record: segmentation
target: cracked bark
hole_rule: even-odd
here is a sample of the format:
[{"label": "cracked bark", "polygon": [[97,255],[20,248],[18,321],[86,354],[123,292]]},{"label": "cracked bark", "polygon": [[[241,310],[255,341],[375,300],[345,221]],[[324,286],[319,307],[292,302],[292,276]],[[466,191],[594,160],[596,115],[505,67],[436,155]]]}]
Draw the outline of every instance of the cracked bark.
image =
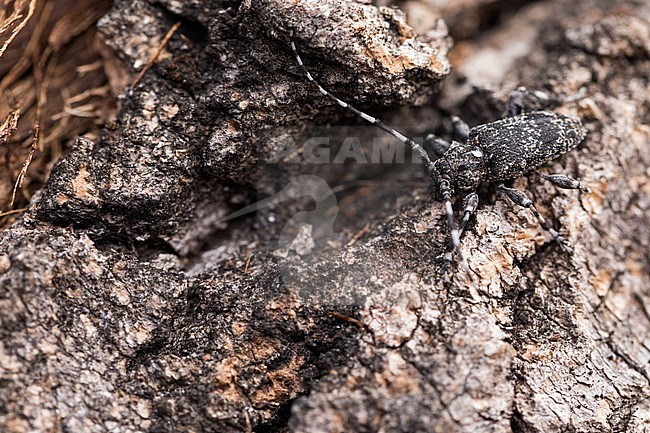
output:
[{"label": "cracked bark", "polygon": [[[449,69],[446,57],[449,42],[442,22],[415,34],[400,11],[359,2],[309,1],[288,4],[278,1],[150,2],[119,0],[100,26],[104,43],[125,59],[125,68],[141,67],[169,27],[180,19],[183,28],[131,96],[125,96],[118,123],[97,143],[80,138],[72,152],[60,161],[24,219],[5,232],[0,241],[0,424],[4,431],[252,431],[335,432],[359,431],[640,432],[650,428],[649,216],[649,139],[650,13],[647,6],[630,2],[543,0],[514,11],[476,39],[462,41],[455,56],[457,71],[436,94]],[[301,142],[321,124],[344,125],[327,130],[334,144],[355,133],[364,143],[377,134],[319,96],[296,68],[287,45],[287,29],[293,29],[307,65],[326,86],[415,137],[442,123],[443,111],[462,115],[473,125],[501,117],[508,92],[521,84],[569,96],[585,86],[588,96],[556,110],[582,118],[590,133],[580,148],[547,165],[546,170],[577,176],[593,190],[588,194],[558,191],[531,175],[514,182],[528,188],[543,214],[562,227],[577,251],[570,258],[561,253],[526,210],[514,209],[488,187],[482,191],[482,204],[461,245],[476,278],[474,286],[461,272],[447,288],[442,282],[439,257],[447,243],[444,213],[432,200],[418,164],[298,164],[284,146]],[[268,205],[258,215],[223,221],[224,216],[284,188],[296,178],[290,199]],[[334,222],[330,207],[317,215],[335,225],[328,231],[301,194],[324,185],[336,192]],[[467,1],[468,13],[479,6]]]}]

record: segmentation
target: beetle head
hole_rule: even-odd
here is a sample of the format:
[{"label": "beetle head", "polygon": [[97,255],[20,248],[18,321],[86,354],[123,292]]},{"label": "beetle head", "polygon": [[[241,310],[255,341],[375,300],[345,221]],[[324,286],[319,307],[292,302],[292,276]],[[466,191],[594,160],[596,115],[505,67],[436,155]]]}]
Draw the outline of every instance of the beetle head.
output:
[{"label": "beetle head", "polygon": [[454,142],[450,148],[441,159],[445,161],[444,168],[447,172],[453,188],[457,191],[475,191],[478,187],[485,179],[487,175],[487,170],[483,153],[481,149],[475,146]]}]

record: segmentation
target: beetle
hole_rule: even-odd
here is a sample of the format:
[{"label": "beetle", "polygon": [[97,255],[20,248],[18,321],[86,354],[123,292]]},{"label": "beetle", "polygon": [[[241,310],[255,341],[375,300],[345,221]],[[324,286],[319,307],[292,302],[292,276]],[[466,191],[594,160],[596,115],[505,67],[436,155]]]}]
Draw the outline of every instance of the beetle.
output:
[{"label": "beetle", "polygon": [[[512,95],[508,105],[508,117],[471,128],[457,116],[452,116],[452,125],[458,140],[450,143],[430,133],[425,140],[432,144],[438,158],[433,161],[421,145],[378,119],[354,107],[323,88],[313,77],[304,64],[293,40],[293,31],[290,31],[289,38],[292,51],[298,64],[309,81],[315,85],[321,94],[406,144],[421,157],[431,182],[435,198],[443,202],[453,248],[469,275],[469,267],[460,250],[460,237],[463,229],[477,208],[479,202],[477,190],[482,182],[497,182],[499,188],[513,203],[530,209],[541,224],[567,253],[572,253],[572,247],[556,230],[549,226],[524,192],[504,185],[503,182],[517,178],[558,157],[577,147],[586,137],[587,131],[580,120],[549,111],[538,111],[524,112],[531,100],[543,105],[552,99],[546,93],[519,87]],[[542,178],[561,188],[588,191],[579,181],[563,174],[539,174]],[[460,225],[456,223],[452,203],[452,197],[463,195],[463,215]],[[451,260],[451,250],[445,256],[446,260]]]}]

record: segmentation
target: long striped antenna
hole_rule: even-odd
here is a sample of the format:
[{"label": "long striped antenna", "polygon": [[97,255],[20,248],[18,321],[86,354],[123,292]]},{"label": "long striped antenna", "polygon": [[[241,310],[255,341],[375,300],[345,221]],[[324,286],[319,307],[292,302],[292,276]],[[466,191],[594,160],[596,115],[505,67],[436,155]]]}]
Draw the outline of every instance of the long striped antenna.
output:
[{"label": "long striped antenna", "polygon": [[[308,80],[317,86],[320,93],[332,100],[342,107],[355,114],[393,136],[404,143],[410,146],[413,151],[418,153],[421,157],[429,174],[435,173],[434,165],[424,148],[411,139],[384,123],[380,120],[356,108],[332,94],[321,86],[313,77],[309,71],[305,66],[296,48],[293,38],[294,30],[290,30],[289,36],[291,48],[298,64],[304,72]],[[447,216],[447,220],[453,246],[465,270],[472,280],[469,266],[460,249],[460,234],[455,222],[451,200],[451,189],[446,178],[440,186],[441,193],[443,197],[443,203]]]},{"label": "long striped antenna", "polygon": [[342,107],[353,113],[388,133],[404,143],[410,146],[413,151],[418,153],[422,159],[429,174],[433,169],[433,163],[424,148],[411,139],[386,124],[380,120],[358,109],[335,96],[321,86],[313,77],[304,64],[296,48],[293,38],[294,30],[290,30],[289,36],[291,48],[298,64],[304,72],[308,80],[317,86],[320,93],[332,100]]}]

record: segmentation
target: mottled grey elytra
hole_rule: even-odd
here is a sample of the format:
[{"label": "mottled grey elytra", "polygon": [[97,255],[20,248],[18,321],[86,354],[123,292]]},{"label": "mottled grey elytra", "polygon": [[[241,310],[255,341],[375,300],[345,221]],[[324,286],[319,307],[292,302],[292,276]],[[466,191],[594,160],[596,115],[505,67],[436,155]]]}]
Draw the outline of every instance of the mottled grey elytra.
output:
[{"label": "mottled grey elytra", "polygon": [[441,158],[434,162],[432,181],[446,176],[451,182],[452,194],[459,191],[465,192],[476,190],[480,183],[486,181],[493,182],[514,179],[575,148],[586,137],[586,130],[578,120],[549,111],[541,111],[521,114],[471,128],[466,143],[452,142]]}]

